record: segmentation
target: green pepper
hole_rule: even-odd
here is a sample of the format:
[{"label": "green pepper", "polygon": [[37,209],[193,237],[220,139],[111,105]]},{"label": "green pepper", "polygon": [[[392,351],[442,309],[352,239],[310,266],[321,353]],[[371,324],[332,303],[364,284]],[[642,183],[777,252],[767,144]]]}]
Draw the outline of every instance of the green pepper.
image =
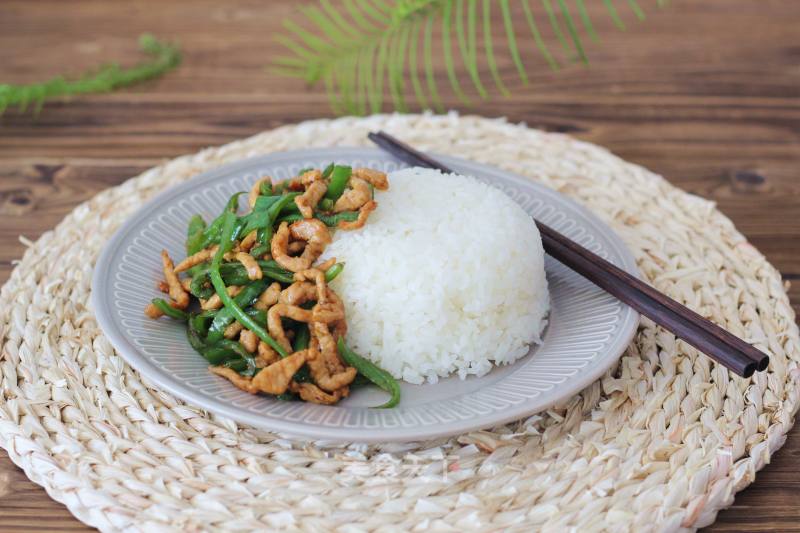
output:
[{"label": "green pepper", "polygon": [[246,308],[245,312],[262,327],[266,327],[267,323],[267,313],[260,309],[250,308]]},{"label": "green pepper", "polygon": [[274,340],[268,333],[243,311],[242,307],[227,293],[227,289],[219,271],[223,255],[231,248],[236,238],[236,230],[237,217],[231,212],[224,221],[219,247],[212,261],[209,271],[210,279],[225,308],[246,328],[254,332],[258,337],[269,345],[284,358],[287,354],[283,347]]},{"label": "green pepper", "polygon": [[389,401],[376,408],[391,408],[396,406],[399,402],[401,397],[401,393],[399,385],[393,376],[370,361],[362,357],[351,350],[345,345],[343,338],[340,337],[337,346],[341,357],[347,364],[356,368],[359,372],[373,383],[391,395]]},{"label": "green pepper", "polygon": [[333,210],[335,203],[335,201],[329,198],[323,198],[319,203],[317,207],[321,211],[325,212],[329,212]]},{"label": "green pepper", "polygon": [[325,197],[335,201],[337,199],[342,195],[352,174],[352,170],[350,166],[339,165],[335,165],[332,171],[331,176],[330,183],[326,192]]},{"label": "green pepper", "polygon": [[230,197],[224,209],[222,214],[218,216],[215,220],[204,229],[203,234],[203,238],[200,244],[198,251],[206,248],[211,245],[219,242],[224,218],[226,213],[231,213],[235,214],[238,210],[238,199],[245,192],[237,192]]},{"label": "green pepper", "polygon": [[242,374],[247,375],[252,377],[256,371],[256,364],[254,356],[243,347],[239,342],[223,339],[217,343],[215,347],[219,348],[226,349],[238,356],[240,360],[244,361],[246,365],[246,369],[236,371]]},{"label": "green pepper", "polygon": [[289,182],[288,181],[282,181],[278,183],[273,185],[273,194],[279,195],[284,193],[285,192]]},{"label": "green pepper", "polygon": [[260,244],[253,247],[250,251],[250,255],[256,258],[261,257],[265,254],[269,252],[271,248],[269,244]]},{"label": "green pepper", "polygon": [[[246,268],[239,262],[230,262],[220,265],[220,271],[221,275],[226,285],[234,285],[241,286],[248,285],[252,280],[249,279]],[[213,288],[209,287],[210,281],[209,273],[210,265],[204,264],[202,269],[197,272],[192,278],[189,289],[190,293],[198,298],[206,299],[212,296],[214,292]],[[269,261],[259,260],[258,263],[262,270],[262,274],[266,277],[281,282],[290,283],[294,281],[293,277],[293,273],[280,267],[273,261]]]},{"label": "green pepper", "polygon": [[[331,215],[327,215],[322,213],[315,213],[315,217],[329,227],[336,228],[339,222],[344,221],[352,222],[358,219],[358,211],[345,211]],[[277,221],[290,223],[305,219],[304,217],[298,213],[292,213],[283,216]]]},{"label": "green pepper", "polygon": [[165,315],[176,320],[187,321],[189,317],[187,313],[179,309],[173,308],[166,300],[159,298],[155,298],[150,302],[156,307]]},{"label": "green pepper", "polygon": [[201,334],[196,328],[196,317],[189,319],[189,325],[187,329],[187,337],[191,346],[197,351],[212,365],[219,365],[237,355],[235,352],[231,351],[228,347],[216,345],[211,346],[206,343]]},{"label": "green pepper", "polygon": [[190,315],[189,323],[190,327],[194,329],[199,335],[203,336],[207,335],[209,323],[216,316],[217,312],[216,310],[211,310],[196,314]]},{"label": "green pepper", "polygon": [[226,362],[224,364],[225,367],[230,368],[240,373],[242,373],[246,371],[248,367],[247,362],[240,358],[236,358],[238,359],[233,359]]},{"label": "green pepper", "polygon": [[[208,342],[212,344],[216,343],[224,337],[224,332],[228,325],[234,321],[234,317],[231,311],[227,307],[218,311],[211,324],[208,334]],[[255,302],[266,287],[268,280],[262,279],[245,286],[240,293],[236,295],[233,300],[238,307],[248,307]]]},{"label": "green pepper", "polygon": [[297,221],[303,220],[305,218],[299,213],[292,213],[280,217],[276,222],[279,223],[286,222],[290,224]]},{"label": "green pepper", "polygon": [[268,195],[257,197],[252,211],[265,211],[269,209],[274,203],[280,200],[284,196],[280,195]]},{"label": "green pepper", "polygon": [[206,223],[200,214],[195,214],[190,218],[187,229],[186,251],[188,256],[190,256],[202,250],[201,246],[203,241],[203,231],[206,227]]},{"label": "green pepper", "polygon": [[322,177],[323,179],[327,179],[331,174],[335,166],[334,163],[331,163],[327,166],[326,166],[322,172]]},{"label": "green pepper", "polygon": [[310,332],[307,323],[300,323],[295,330],[295,337],[293,343],[293,352],[304,350],[309,347],[310,339]]},{"label": "green pepper", "polygon": [[344,262],[339,262],[341,263],[336,263],[326,270],[325,275],[325,279],[328,284],[335,279],[343,270],[344,266]]},{"label": "green pepper", "polygon": [[358,219],[358,211],[345,211],[332,215],[318,214],[314,215],[327,226],[335,228],[337,227],[340,221],[345,221],[352,222]]}]

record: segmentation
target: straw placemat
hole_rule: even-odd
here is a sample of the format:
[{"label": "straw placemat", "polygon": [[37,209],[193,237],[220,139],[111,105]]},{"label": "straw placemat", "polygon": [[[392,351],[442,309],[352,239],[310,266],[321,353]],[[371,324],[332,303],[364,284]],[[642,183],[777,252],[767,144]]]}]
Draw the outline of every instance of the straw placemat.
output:
[{"label": "straw placemat", "polygon": [[[81,520],[104,530],[189,531],[211,529],[246,530],[261,528],[321,531],[419,530],[460,531],[541,527],[546,530],[675,530],[708,525],[782,445],[800,400],[798,330],[779,275],[711,203],[678,190],[659,177],[589,144],[492,119],[451,116],[404,115],[306,122],[171,161],[83,203],[56,228],[31,245],[0,295],[1,386],[0,441],[15,463]],[[158,191],[219,165],[268,152],[306,147],[366,144],[366,132],[382,128],[420,147],[492,164],[545,183],[584,204],[611,224],[631,247],[645,276],[653,285],[771,353],[770,370],[745,380],[736,377],[646,320],[618,367],[562,406],[505,427],[431,442],[374,446],[292,441],[213,416],[151,388],[118,357],[99,329],[88,305],[92,268],[101,248],[121,222]]]}]

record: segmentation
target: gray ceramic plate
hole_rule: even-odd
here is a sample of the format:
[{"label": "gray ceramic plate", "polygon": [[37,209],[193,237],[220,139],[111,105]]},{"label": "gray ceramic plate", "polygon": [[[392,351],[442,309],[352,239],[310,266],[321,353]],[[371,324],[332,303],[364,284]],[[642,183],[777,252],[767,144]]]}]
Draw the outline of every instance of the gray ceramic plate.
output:
[{"label": "gray ceramic plate", "polygon": [[[512,365],[496,368],[483,378],[448,378],[434,385],[402,385],[403,400],[397,408],[385,410],[368,408],[383,402],[384,394],[371,388],[360,389],[334,407],[284,401],[243,393],[222,378],[210,374],[202,357],[189,347],[183,325],[166,319],[150,320],[143,315],[144,306],[157,294],[156,283],[161,277],[160,250],[165,247],[175,259],[184,257],[184,231],[191,214],[200,213],[208,220],[217,215],[231,193],[246,189],[263,174],[281,179],[291,177],[302,167],[323,167],[330,161],[391,171],[406,166],[374,149],[337,148],[278,153],[243,161],[200,175],[159,195],[122,226],[103,250],[95,269],[91,296],[100,327],[124,359],[156,386],[192,404],[243,423],[297,437],[343,441],[374,442],[418,440],[456,434],[509,422],[539,412],[581,391],[615,363],[635,334],[639,315],[548,256],[545,265],[553,305],[543,343]],[[436,156],[455,171],[474,176],[502,189],[529,213],[629,272],[637,273],[634,259],[616,234],[590,212],[548,188],[490,167],[448,157]]]}]

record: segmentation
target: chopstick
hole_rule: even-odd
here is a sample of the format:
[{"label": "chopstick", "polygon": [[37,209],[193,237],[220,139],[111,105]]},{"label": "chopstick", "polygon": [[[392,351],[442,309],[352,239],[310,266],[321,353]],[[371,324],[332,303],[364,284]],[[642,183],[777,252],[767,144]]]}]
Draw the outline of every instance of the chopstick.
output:
[{"label": "chopstick", "polygon": [[[749,377],[755,372],[767,369],[769,356],[748,343],[708,320],[637,278],[590,251],[542,222],[534,220],[541,234],[544,250],[552,257],[626,304],[740,376]],[[369,139],[381,148],[397,158],[411,165],[432,168],[448,173],[453,172],[448,167],[413,148],[384,132],[368,134]]]}]

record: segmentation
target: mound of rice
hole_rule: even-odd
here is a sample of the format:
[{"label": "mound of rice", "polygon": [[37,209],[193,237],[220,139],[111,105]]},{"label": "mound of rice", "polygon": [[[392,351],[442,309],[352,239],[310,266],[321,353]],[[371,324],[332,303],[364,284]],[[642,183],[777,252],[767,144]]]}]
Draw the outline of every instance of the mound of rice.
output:
[{"label": "mound of rice", "polygon": [[379,207],[359,231],[337,231],[323,258],[334,257],[347,264],[343,272],[331,285],[344,300],[349,328],[347,338],[351,347],[400,379],[417,385],[456,373],[461,377],[486,374],[494,364],[507,364],[526,354],[531,343],[539,343],[549,305],[541,238],[533,220],[516,203],[500,191],[473,178],[414,167],[390,174],[390,191],[375,194]]}]

